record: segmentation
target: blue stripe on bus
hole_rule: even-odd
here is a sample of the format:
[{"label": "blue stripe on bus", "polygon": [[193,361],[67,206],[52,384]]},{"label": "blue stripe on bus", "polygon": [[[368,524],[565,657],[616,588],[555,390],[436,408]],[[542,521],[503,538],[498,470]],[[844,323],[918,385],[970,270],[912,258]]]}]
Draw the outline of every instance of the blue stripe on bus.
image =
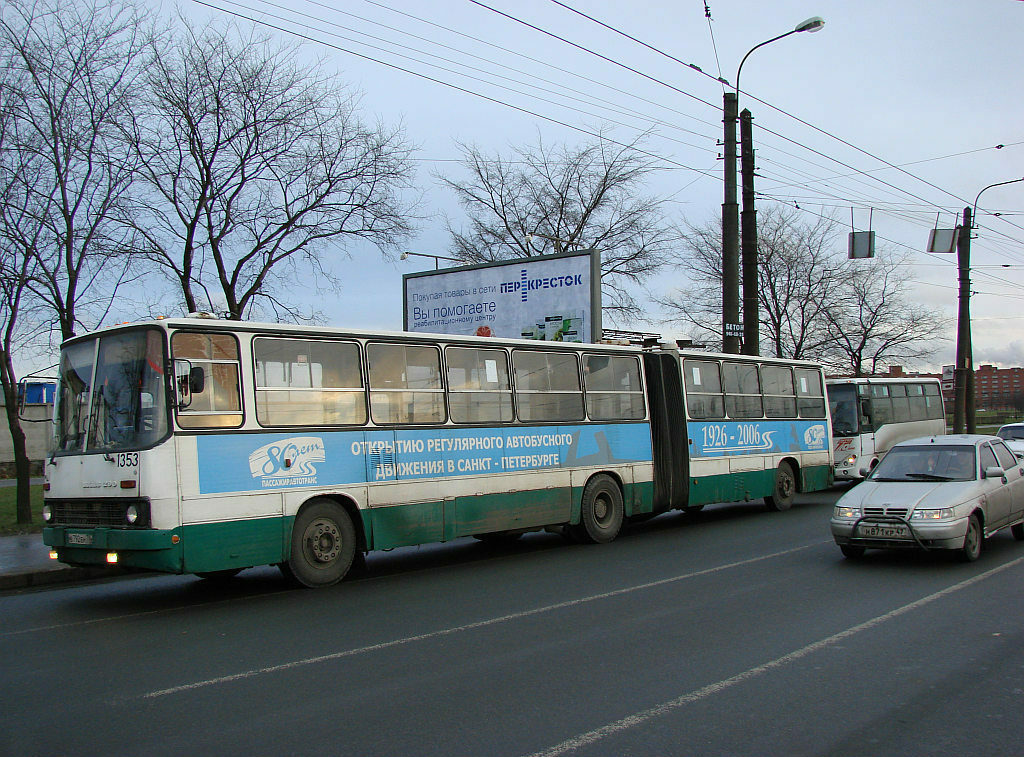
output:
[{"label": "blue stripe on bus", "polygon": [[543,469],[649,461],[653,458],[649,423],[458,429],[444,428],[410,430],[372,430],[247,434],[204,435],[196,437],[200,493],[205,494],[315,486],[329,486],[370,482],[403,481]]},{"label": "blue stripe on bus", "polygon": [[830,442],[825,420],[811,420],[807,421],[759,419],[750,421],[689,421],[687,425],[691,444],[691,454],[695,457],[716,457],[742,455],[826,451]]}]

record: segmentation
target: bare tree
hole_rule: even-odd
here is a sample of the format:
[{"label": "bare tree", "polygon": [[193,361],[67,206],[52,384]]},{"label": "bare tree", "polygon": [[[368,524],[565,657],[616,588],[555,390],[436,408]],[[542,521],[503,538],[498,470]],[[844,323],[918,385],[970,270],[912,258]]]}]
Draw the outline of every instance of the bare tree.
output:
[{"label": "bare tree", "polygon": [[946,321],[935,311],[907,300],[908,274],[903,266],[904,260],[884,253],[877,257],[861,261],[846,272],[842,295],[837,307],[825,312],[829,329],[829,343],[820,358],[833,368],[857,376],[872,375],[889,364],[910,362],[930,355],[934,341],[946,326]]},{"label": "bare tree", "polygon": [[540,138],[535,146],[513,147],[511,157],[488,156],[475,146],[460,144],[469,178],[463,180],[442,176],[437,177],[454,192],[468,217],[466,230],[457,229],[449,219],[453,256],[470,264],[584,249],[598,249],[601,254],[602,285],[605,293],[605,310],[624,321],[639,314],[639,308],[630,290],[656,273],[681,235],[666,219],[662,201],[642,194],[643,183],[658,167],[641,149],[643,136],[626,146],[604,139],[578,146],[546,146]]},{"label": "bare tree", "polygon": [[[762,342],[776,357],[805,358],[819,352],[828,335],[822,312],[835,298],[847,261],[835,249],[836,227],[829,219],[819,219],[813,223],[802,223],[795,210],[778,205],[768,205],[758,212],[759,304]],[[720,218],[701,226],[690,225],[674,258],[688,280],[687,286],[657,300],[673,322],[689,325],[699,340],[721,344],[722,253],[721,248],[722,230]]]},{"label": "bare tree", "polygon": [[7,420],[14,441],[18,487],[18,523],[31,523],[28,494],[29,462],[17,410],[17,379],[12,352],[29,333],[39,336],[56,329],[62,339],[72,336],[84,319],[100,322],[127,270],[125,250],[131,247],[126,231],[113,221],[132,176],[131,154],[121,137],[131,115],[138,56],[142,49],[141,16],[131,5],[103,2],[81,3],[56,0],[8,0],[0,15],[0,145],[0,266],[4,278],[0,290],[0,320],[3,326],[0,373],[7,406]]},{"label": "bare tree", "polygon": [[[840,243],[837,226],[832,220],[819,218],[807,224],[795,209],[769,204],[759,211],[759,292],[762,343],[771,345],[771,353],[778,357],[819,360],[842,372],[874,372],[885,363],[915,360],[927,355],[944,322],[934,311],[907,302],[908,281],[900,261],[881,251],[878,257],[864,261],[850,261]],[[721,221],[690,227],[676,260],[689,281],[683,288],[658,300],[672,321],[689,325],[698,339],[721,343]]]},{"label": "bare tree", "polygon": [[19,122],[14,142],[6,142],[3,149],[18,152],[21,167],[31,167],[31,183],[24,179],[22,198],[39,226],[31,234],[39,271],[31,285],[34,295],[49,304],[62,338],[72,337],[85,316],[94,324],[100,321],[126,271],[126,251],[131,249],[130,233],[114,222],[132,179],[131,153],[121,135],[133,115],[139,57],[143,49],[142,16],[133,6],[117,2],[67,3],[60,0],[12,0],[5,5],[0,32],[6,60],[10,103]]},{"label": "bare tree", "polygon": [[297,63],[295,48],[272,48],[265,40],[243,37],[233,26],[196,28],[184,20],[184,31],[173,44],[154,44],[147,68],[148,102],[133,139],[143,167],[134,210],[124,218],[145,238],[145,255],[180,287],[186,310],[226,310],[230,318],[244,318],[263,307],[279,317],[299,318],[298,308],[278,295],[282,284],[300,277],[300,268],[331,282],[331,272],[324,255],[330,244],[342,246],[346,240],[367,239],[388,255],[410,232],[410,212],[401,199],[411,180],[410,150],[399,129],[363,125],[356,113],[357,98],[318,66]]}]

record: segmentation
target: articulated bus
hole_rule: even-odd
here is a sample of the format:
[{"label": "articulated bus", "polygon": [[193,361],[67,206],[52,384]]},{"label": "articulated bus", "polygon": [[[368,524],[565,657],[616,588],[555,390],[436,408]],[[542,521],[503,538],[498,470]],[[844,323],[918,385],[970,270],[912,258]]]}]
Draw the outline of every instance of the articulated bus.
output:
[{"label": "articulated bus", "polygon": [[71,339],[62,346],[53,449],[45,466],[44,540],[56,558],[73,566],[112,563],[142,569],[223,578],[251,566],[278,565],[286,576],[305,586],[327,586],[342,579],[356,557],[369,551],[470,537],[503,541],[533,530],[557,530],[573,540],[600,543],[614,540],[625,519],[641,520],[671,510],[696,510],[710,503],[764,498],[770,509],[788,509],[795,493],[831,486],[833,469],[822,368],[815,363],[680,351],[674,347],[560,343],[404,333],[373,333],[190,317],[122,325]]},{"label": "articulated bus", "polygon": [[918,437],[944,434],[947,429],[939,379],[935,378],[856,378],[830,379],[826,381],[831,418],[836,480],[860,480],[866,471],[870,471],[893,445],[901,441]]}]

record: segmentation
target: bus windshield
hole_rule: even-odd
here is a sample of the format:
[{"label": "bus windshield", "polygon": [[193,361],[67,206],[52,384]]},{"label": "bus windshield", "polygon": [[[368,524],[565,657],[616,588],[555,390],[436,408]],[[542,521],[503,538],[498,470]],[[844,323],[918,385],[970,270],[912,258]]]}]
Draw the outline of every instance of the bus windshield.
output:
[{"label": "bus windshield", "polygon": [[828,386],[828,393],[833,435],[838,436],[852,436],[858,434],[858,400],[855,385]]},{"label": "bus windshield", "polygon": [[117,333],[73,343],[62,350],[55,416],[55,454],[131,450],[151,445],[165,436],[168,429],[164,374],[165,353],[161,331],[153,329]]}]

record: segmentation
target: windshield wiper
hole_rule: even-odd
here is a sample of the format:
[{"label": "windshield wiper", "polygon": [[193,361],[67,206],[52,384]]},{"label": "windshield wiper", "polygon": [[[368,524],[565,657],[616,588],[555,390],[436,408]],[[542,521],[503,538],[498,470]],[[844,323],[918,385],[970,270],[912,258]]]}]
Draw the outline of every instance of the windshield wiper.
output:
[{"label": "windshield wiper", "polygon": [[906,478],[911,478],[928,480],[939,481],[948,481],[953,480],[954,477],[929,473],[920,473],[913,472],[904,474]]}]

